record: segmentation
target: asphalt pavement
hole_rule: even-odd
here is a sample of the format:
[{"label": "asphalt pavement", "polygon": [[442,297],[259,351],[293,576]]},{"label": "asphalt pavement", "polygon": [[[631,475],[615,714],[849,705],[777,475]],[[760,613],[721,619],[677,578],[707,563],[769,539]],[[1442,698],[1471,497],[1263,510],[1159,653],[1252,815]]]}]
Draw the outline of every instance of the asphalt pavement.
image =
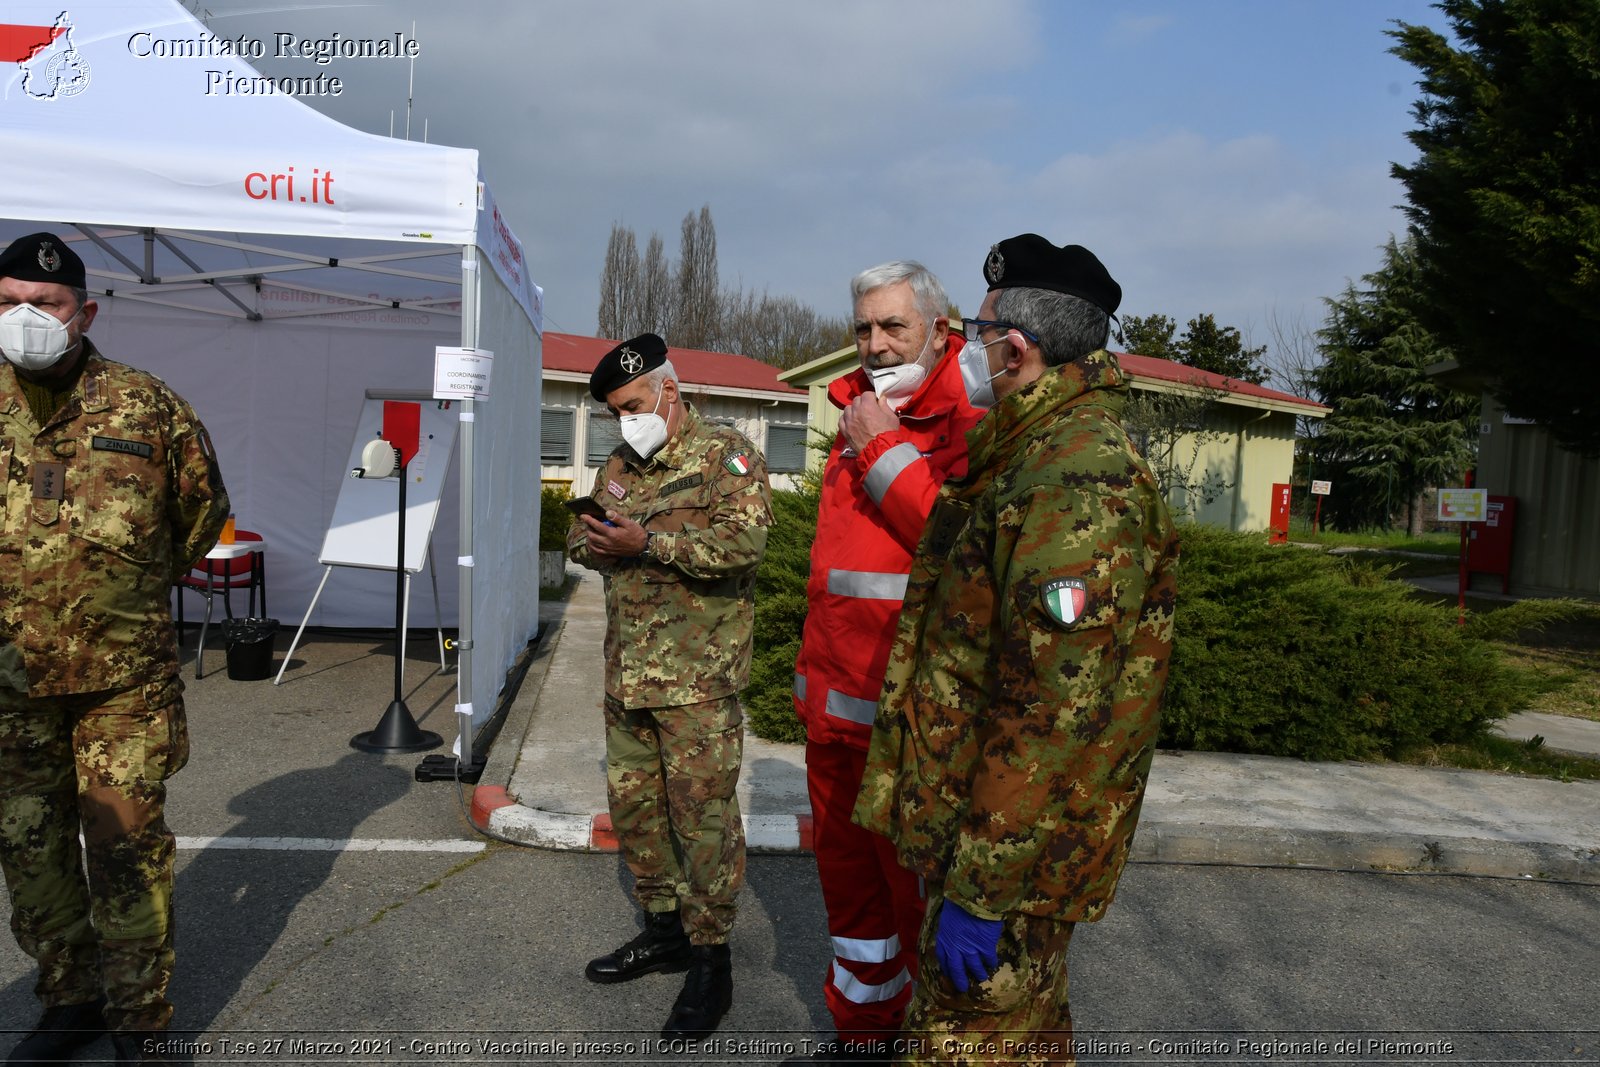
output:
[{"label": "asphalt pavement", "polygon": [[[1131,858],[1141,862],[1451,873],[1600,883],[1600,782],[1535,779],[1482,771],[1165,750],[1157,753]],[[567,600],[543,605],[547,630],[495,744],[473,800],[473,822],[512,842],[546,848],[614,852],[606,808],[602,711],[604,610],[601,579],[594,572],[571,566],[578,583]],[[809,849],[809,818],[802,745],[768,743],[747,732],[739,795],[751,851],[802,852]],[[1504,721],[1498,729],[1512,737],[1543,736],[1549,748],[1600,757],[1600,722],[1525,713]]]},{"label": "asphalt pavement", "polygon": [[[625,865],[593,833],[604,802],[599,719],[601,610],[597,582],[585,580],[570,602],[544,604],[551,625],[536,649],[477,796],[451,782],[418,783],[412,775],[421,755],[356,752],[348,741],[376,724],[394,693],[389,635],[311,633],[292,658],[282,685],[227,678],[220,650],[199,682],[186,660],[192,760],[173,783],[167,814],[179,841],[176,1038],[195,1044],[194,1063],[778,1062],[830,1030],[821,987],[831,950],[812,857],[797,843],[805,810],[798,747],[749,742],[744,786],[763,854],[752,858],[733,945],[738,994],[716,1046],[687,1055],[655,1037],[682,977],[661,974],[606,988],[582,981],[584,962],[633,936],[638,918]],[[1359,808],[1392,819],[1403,800],[1418,821],[1438,819],[1439,793],[1406,793],[1362,765],[1238,760],[1237,782],[1174,795],[1197,757],[1164,752],[1140,837],[1144,857],[1125,874],[1111,915],[1073,937],[1073,1013],[1090,1063],[1217,1059],[1181,1051],[1196,1042],[1229,1042],[1230,1059],[1291,1059],[1288,1042],[1360,1043],[1362,1052],[1333,1059],[1416,1063],[1422,1046],[1448,1041],[1447,1057],[1489,1062],[1593,1061],[1597,974],[1580,946],[1592,940],[1597,888],[1540,878],[1391,877],[1387,870],[1468,870],[1446,832],[1413,839],[1437,850],[1437,862],[1392,868],[1342,854],[1319,871],[1332,836],[1299,832],[1286,848],[1298,870],[1230,865],[1280,862],[1266,847],[1207,866],[1160,862],[1184,849],[1213,849],[1253,817],[1283,836],[1284,813],[1312,807],[1301,781],[1326,769],[1348,776],[1328,818]],[[456,679],[430,639],[413,633],[401,692],[421,726],[451,738]],[[0,937],[0,1050],[37,1019],[33,962]],[[484,839],[467,824],[474,804],[502,827],[514,817],[574,836],[564,847],[510,847]],[[1585,834],[1570,803],[1545,812],[1545,822]],[[634,1042],[637,1053],[580,1053],[581,1042]],[[1537,783],[1561,798],[1595,796],[1581,784]],[[1483,836],[1500,815],[1485,809],[1465,829]],[[1468,781],[1518,785],[1514,777],[1461,773]],[[103,1039],[77,1057],[81,1063],[110,1054]],[[1556,829],[1528,836],[1546,847],[1564,840]],[[517,778],[518,802],[493,807]]]}]

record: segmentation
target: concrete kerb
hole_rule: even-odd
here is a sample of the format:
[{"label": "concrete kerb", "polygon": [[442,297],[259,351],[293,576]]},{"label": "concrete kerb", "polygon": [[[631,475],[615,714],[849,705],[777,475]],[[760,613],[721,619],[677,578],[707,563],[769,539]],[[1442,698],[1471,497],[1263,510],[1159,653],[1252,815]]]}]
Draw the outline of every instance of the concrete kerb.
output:
[{"label": "concrete kerb", "polygon": [[523,806],[507,791],[523,752],[525,739],[533,727],[535,716],[554,657],[566,628],[563,620],[548,621],[543,636],[487,758],[480,781],[472,796],[472,821],[482,830],[516,843],[545,848],[589,850],[592,816],[579,813],[551,812]]},{"label": "concrete kerb", "polygon": [[1272,867],[1382,873],[1459,875],[1600,884],[1600,847],[1588,850],[1556,843],[1510,841],[1426,834],[1267,829],[1241,826],[1212,826],[1200,831],[1191,826],[1163,825],[1160,820],[1144,820],[1140,824],[1130,856],[1134,863]]}]

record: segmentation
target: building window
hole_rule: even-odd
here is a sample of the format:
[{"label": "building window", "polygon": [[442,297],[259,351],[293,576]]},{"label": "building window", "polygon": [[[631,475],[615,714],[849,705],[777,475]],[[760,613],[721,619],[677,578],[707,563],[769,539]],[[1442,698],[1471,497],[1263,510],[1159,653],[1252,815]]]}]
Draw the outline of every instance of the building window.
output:
[{"label": "building window", "polygon": [[807,430],[805,426],[772,424],[768,426],[766,455],[768,471],[777,473],[802,471],[805,467]]},{"label": "building window", "polygon": [[608,414],[591,410],[587,424],[586,464],[590,466],[600,466],[605,463],[613,450],[622,443],[619,421]]},{"label": "building window", "polygon": [[575,418],[572,409],[541,407],[541,426],[540,459],[542,464],[557,465],[569,465],[573,463]]}]

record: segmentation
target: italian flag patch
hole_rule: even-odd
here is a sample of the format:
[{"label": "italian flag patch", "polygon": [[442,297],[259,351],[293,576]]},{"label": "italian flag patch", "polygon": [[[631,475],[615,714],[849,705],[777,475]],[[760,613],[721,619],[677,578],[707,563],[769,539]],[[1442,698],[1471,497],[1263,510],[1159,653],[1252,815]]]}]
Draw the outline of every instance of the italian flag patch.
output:
[{"label": "italian flag patch", "polygon": [[731,474],[742,476],[748,474],[750,470],[750,463],[746,454],[742,452],[738,452],[725,459],[724,466]]},{"label": "italian flag patch", "polygon": [[1056,623],[1065,628],[1073,626],[1082,616],[1086,603],[1086,582],[1077,578],[1063,578],[1049,581],[1042,587],[1041,596],[1046,614]]}]

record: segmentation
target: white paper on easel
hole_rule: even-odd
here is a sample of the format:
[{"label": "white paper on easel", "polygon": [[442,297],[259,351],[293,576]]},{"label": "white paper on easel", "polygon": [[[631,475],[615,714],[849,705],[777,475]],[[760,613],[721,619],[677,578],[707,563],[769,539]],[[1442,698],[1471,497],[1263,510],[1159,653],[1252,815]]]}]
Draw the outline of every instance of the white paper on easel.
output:
[{"label": "white paper on easel", "polygon": [[[381,434],[384,400],[402,400],[421,404],[418,451],[407,466],[406,547],[405,570],[415,573],[421,571],[448,475],[458,422],[454,402],[431,400],[422,394],[369,390],[363,402],[346,470],[360,466],[362,449]],[[323,564],[393,570],[395,563],[398,529],[398,481],[394,478],[345,478],[341,482],[333,513],[318,559]]]}]

